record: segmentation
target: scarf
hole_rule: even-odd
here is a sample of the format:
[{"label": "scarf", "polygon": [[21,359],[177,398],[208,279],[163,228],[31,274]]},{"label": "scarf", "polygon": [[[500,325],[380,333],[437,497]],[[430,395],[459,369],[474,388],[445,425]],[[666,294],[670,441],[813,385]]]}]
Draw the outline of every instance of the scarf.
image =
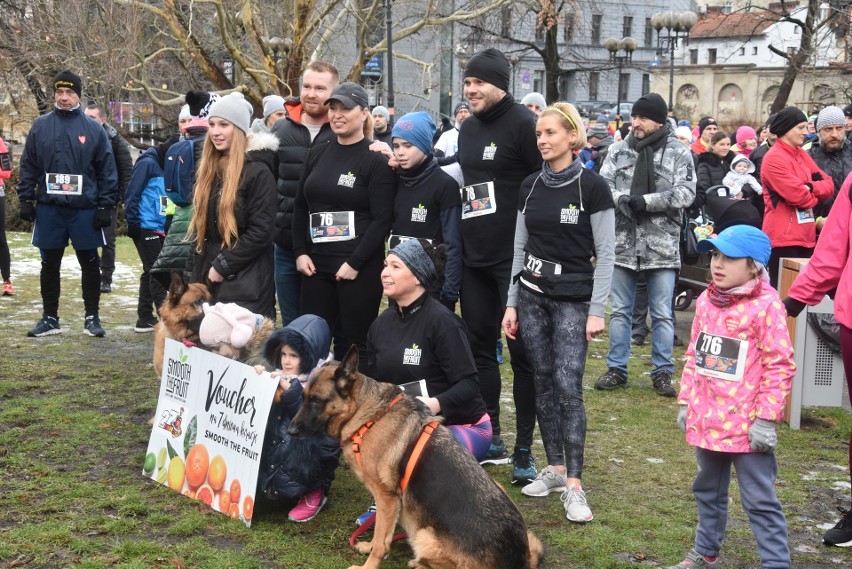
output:
[{"label": "scarf", "polygon": [[582,162],[575,158],[568,167],[558,172],[554,172],[551,168],[550,164],[546,161],[543,162],[541,176],[542,181],[548,186],[553,187],[560,187],[569,184],[579,177],[583,168]]},{"label": "scarf", "polygon": [[630,191],[630,196],[655,193],[656,189],[654,170],[654,154],[666,144],[669,133],[669,125],[664,125],[652,134],[640,139],[636,138],[632,133],[627,137],[627,145],[638,153],[637,159]]},{"label": "scarf", "polygon": [[727,308],[737,303],[756,296],[760,294],[763,287],[761,278],[755,277],[743,285],[724,290],[716,288],[715,282],[711,282],[707,289],[708,300],[715,306],[719,308]]},{"label": "scarf", "polygon": [[428,154],[420,164],[408,170],[399,169],[398,174],[405,187],[414,187],[433,175],[439,167],[432,154]]}]

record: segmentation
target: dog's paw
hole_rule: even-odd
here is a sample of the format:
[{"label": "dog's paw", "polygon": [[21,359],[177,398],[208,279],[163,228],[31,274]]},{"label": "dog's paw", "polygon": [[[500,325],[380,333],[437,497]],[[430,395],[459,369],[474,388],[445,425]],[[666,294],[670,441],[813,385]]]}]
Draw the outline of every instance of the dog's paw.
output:
[{"label": "dog's paw", "polygon": [[364,541],[360,541],[355,543],[354,548],[360,553],[365,555],[369,554],[372,550],[372,542]]}]

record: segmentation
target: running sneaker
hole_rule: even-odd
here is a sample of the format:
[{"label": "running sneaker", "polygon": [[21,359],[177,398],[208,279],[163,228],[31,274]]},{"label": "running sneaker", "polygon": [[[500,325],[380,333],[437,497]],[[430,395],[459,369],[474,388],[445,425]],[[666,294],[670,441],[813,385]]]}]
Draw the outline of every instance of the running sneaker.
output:
[{"label": "running sneaker", "polygon": [[694,549],[692,549],[684,560],[676,565],[669,567],[665,569],[703,569],[714,568],[718,566],[719,559],[717,556],[714,560],[709,560]]},{"label": "running sneaker", "polygon": [[613,390],[622,387],[626,387],[627,383],[627,374],[626,372],[616,368],[609,368],[608,371],[599,378],[595,385],[595,389],[602,390]]},{"label": "running sneaker", "polygon": [[532,455],[529,447],[516,447],[512,457],[513,469],[512,484],[518,484],[524,486],[532,482],[535,478],[537,473],[535,460]]},{"label": "running sneaker", "polygon": [[309,521],[315,517],[323,507],[327,500],[321,487],[309,492],[300,498],[296,506],[290,510],[288,517],[290,521],[302,523]]},{"label": "running sneaker", "polygon": [[840,521],[831,529],[826,532],[823,537],[824,544],[842,547],[848,547],[852,546],[852,510],[847,511],[840,509],[841,515]]},{"label": "running sneaker", "polygon": [[532,482],[521,489],[522,494],[533,497],[543,497],[553,492],[560,492],[566,490],[567,480],[567,476],[559,474],[548,468],[544,468],[535,478]]},{"label": "running sneaker", "polygon": [[159,322],[155,319],[146,320],[138,319],[133,330],[138,333],[146,333],[153,332],[156,325]]},{"label": "running sneaker", "polygon": [[664,370],[660,370],[651,374],[651,378],[654,390],[658,395],[666,397],[676,397],[677,392],[672,385],[672,376],[671,372]]},{"label": "running sneaker", "polygon": [[104,329],[101,326],[99,318],[97,315],[86,316],[84,323],[84,330],[87,335],[95,337],[104,337],[106,333]]},{"label": "running sneaker", "polygon": [[14,288],[10,280],[4,280],[2,288],[2,296],[14,296],[15,292]]},{"label": "running sneaker", "polygon": [[30,337],[41,337],[49,335],[62,333],[59,323],[58,317],[44,316],[43,317],[34,328],[28,331],[27,335]]},{"label": "running sneaker", "polygon": [[560,498],[563,503],[566,514],[566,518],[570,521],[580,523],[590,522],[594,517],[588,503],[584,492],[580,486],[576,484],[564,490]]},{"label": "running sneaker", "polygon": [[495,438],[490,445],[485,457],[480,463],[482,465],[497,465],[508,464],[511,460],[508,455],[504,441],[500,438]]}]

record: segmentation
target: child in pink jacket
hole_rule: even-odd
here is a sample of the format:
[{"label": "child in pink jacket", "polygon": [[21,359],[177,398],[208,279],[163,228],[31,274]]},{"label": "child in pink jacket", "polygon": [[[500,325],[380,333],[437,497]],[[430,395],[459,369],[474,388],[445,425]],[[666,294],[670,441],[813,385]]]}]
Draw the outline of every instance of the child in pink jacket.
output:
[{"label": "child in pink jacket", "polygon": [[732,464],[736,469],[742,503],[756,539],[762,567],[788,569],[790,565],[786,520],[774,490],[777,468],[774,451],[777,444],[776,423],[782,419],[795,368],[784,308],[775,290],[769,285],[766,267],[771,249],[769,237],[752,226],[737,225],[699,243],[699,251],[712,252],[711,269],[712,281],[706,291],[699,297],[680,387],[678,425],[686,434],[687,442],[696,447],[698,470],[692,489],[697,502],[699,517],[694,547],[684,561],[672,567],[677,569],[716,568],[727,519],[728,495]]}]

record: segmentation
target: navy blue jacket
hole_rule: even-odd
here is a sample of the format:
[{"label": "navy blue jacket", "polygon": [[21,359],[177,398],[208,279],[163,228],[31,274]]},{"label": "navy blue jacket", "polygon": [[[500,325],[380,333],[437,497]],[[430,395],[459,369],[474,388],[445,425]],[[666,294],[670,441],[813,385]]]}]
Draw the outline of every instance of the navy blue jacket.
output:
[{"label": "navy blue jacket", "polygon": [[163,169],[160,156],[156,148],[148,148],[138,159],[131,173],[125,196],[125,215],[128,226],[137,226],[143,229],[164,233],[166,219],[160,199],[166,196],[163,177]]},{"label": "navy blue jacket", "polygon": [[[30,129],[20,162],[20,177],[17,190],[21,201],[31,201],[78,209],[116,206],[118,191],[118,177],[111,142],[102,126],[85,115],[81,106],[69,111],[57,109],[36,119]],[[83,188],[81,196],[46,194],[46,173],[83,175]]]}]

